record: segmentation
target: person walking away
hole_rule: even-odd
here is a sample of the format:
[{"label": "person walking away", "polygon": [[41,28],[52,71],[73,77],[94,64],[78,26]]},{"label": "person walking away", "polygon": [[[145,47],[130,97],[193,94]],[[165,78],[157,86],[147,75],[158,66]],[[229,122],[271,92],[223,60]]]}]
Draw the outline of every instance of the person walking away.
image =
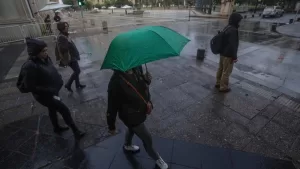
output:
[{"label": "person walking away", "polygon": [[233,64],[237,62],[237,54],[239,43],[239,37],[238,32],[239,24],[242,19],[241,15],[237,13],[232,13],[229,19],[229,24],[223,29],[225,30],[222,44],[223,44],[222,51],[221,49],[220,56],[219,67],[217,72],[216,79],[217,79],[215,87],[219,89],[220,92],[229,92],[232,90],[228,87],[229,83],[229,78],[232,72],[233,68]]},{"label": "person walking away", "polygon": [[18,79],[17,86],[21,92],[26,93],[31,92],[36,101],[48,108],[49,114],[50,119],[55,133],[60,133],[69,129],[68,127],[64,127],[59,125],[57,115],[57,111],[61,114],[65,122],[72,130],[76,139],[82,138],[86,134],[78,129],[73,120],[69,109],[60,99],[58,94],[60,90],[63,85],[63,81],[61,76],[57,70],[54,66],[50,58],[47,53],[47,46],[45,42],[40,40],[27,38],[26,41],[29,58],[23,65]]},{"label": "person walking away", "polygon": [[61,21],[61,17],[59,16],[59,12],[55,12],[55,14],[54,18],[53,18],[55,22],[60,22]]},{"label": "person walking away", "polygon": [[74,80],[77,89],[82,89],[86,87],[86,85],[82,85],[79,80],[79,76],[81,71],[79,66],[78,61],[80,60],[80,56],[77,48],[74,43],[69,37],[68,29],[69,27],[68,23],[64,22],[61,22],[57,24],[57,29],[58,29],[60,33],[57,38],[57,47],[56,52],[57,50],[59,54],[60,52],[62,56],[66,57],[70,58],[69,59],[68,63],[62,63],[65,64],[63,65],[68,64],[73,71],[72,75],[71,76],[65,86],[65,87],[69,92],[73,92],[72,88],[71,87]]},{"label": "person walking away", "polygon": [[51,21],[50,16],[48,13],[46,17],[44,20],[44,21],[46,25],[46,29],[49,30],[50,33],[52,33],[51,25]]},{"label": "person walking away", "polygon": [[115,71],[114,72],[110,80],[108,87],[108,100],[107,117],[107,121],[109,128],[110,133],[114,134],[116,130],[115,124],[117,113],[119,117],[128,128],[125,138],[125,143],[123,147],[124,151],[136,153],[141,149],[137,146],[132,144],[132,139],[135,133],[142,141],[146,151],[151,158],[156,161],[157,166],[158,166],[162,169],[166,169],[169,167],[154,149],[151,135],[148,130],[144,123],[146,119],[148,114],[152,111],[152,104],[150,100],[150,95],[148,86],[151,82],[151,76],[149,73],[145,75],[142,72],[142,67],[138,67],[132,69],[125,72]]}]

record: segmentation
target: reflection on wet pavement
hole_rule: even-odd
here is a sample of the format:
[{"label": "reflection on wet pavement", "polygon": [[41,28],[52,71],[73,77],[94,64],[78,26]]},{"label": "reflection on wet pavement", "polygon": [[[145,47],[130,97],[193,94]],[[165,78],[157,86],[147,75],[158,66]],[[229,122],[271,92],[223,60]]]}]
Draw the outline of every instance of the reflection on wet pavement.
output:
[{"label": "reflection on wet pavement", "polygon": [[[250,33],[242,29],[240,33],[242,41],[240,45],[239,56],[239,61],[230,80],[233,92],[221,96],[214,88],[215,78],[219,57],[212,54],[209,49],[209,42],[214,33],[222,27],[222,22],[212,23],[211,22],[187,22],[165,22],[156,24],[169,27],[188,37],[191,41],[182,52],[182,56],[159,61],[148,64],[148,68],[153,76],[153,82],[150,88],[155,109],[146,123],[154,137],[154,142],[162,156],[174,168],[222,168],[250,169],[259,168],[271,169],[275,167],[287,169],[294,169],[291,159],[298,160],[300,152],[300,141],[299,137],[300,127],[300,104],[296,92],[300,93],[298,85],[299,80],[298,51],[252,43],[263,42],[283,38],[277,35],[263,35],[254,32]],[[140,26],[139,25],[113,28],[107,33],[96,32],[74,35],[74,40],[80,51],[81,57],[80,65],[82,69],[81,80],[88,87],[84,90],[75,92],[71,95],[63,89],[59,95],[70,108],[73,116],[81,129],[89,133],[79,144],[75,142],[70,131],[60,135],[55,135],[45,109],[38,103],[32,113],[30,106],[33,97],[29,95],[21,95],[15,87],[15,81],[9,81],[0,84],[0,125],[4,127],[0,129],[0,165],[9,168],[80,168],[96,168],[111,169],[148,168],[154,168],[154,164],[143,151],[134,157],[125,155],[120,151],[123,141],[124,127],[120,127],[122,131],[119,135],[112,137],[107,134],[106,123],[107,85],[112,72],[108,70],[100,71],[100,66],[111,41],[117,34]],[[205,62],[196,61],[195,54],[198,47],[207,49]],[[65,81],[71,75],[71,69],[58,68]],[[49,53],[53,53],[54,46],[53,42],[49,42]],[[138,145],[142,145],[140,141],[136,140]],[[240,152],[236,150],[246,151],[251,153]],[[41,124],[37,128],[39,118]]]}]

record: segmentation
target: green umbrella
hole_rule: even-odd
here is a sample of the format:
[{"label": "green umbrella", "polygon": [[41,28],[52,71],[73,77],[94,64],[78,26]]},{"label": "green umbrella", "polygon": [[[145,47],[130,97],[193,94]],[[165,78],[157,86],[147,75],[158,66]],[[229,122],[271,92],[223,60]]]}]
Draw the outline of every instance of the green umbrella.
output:
[{"label": "green umbrella", "polygon": [[168,28],[160,26],[148,26],[142,28],[131,31],[124,33],[118,35],[111,43],[102,65],[101,69],[111,69],[123,71],[123,72],[130,69],[149,62],[166,58],[174,56],[179,56],[183,48],[190,40],[186,38],[178,33]]}]

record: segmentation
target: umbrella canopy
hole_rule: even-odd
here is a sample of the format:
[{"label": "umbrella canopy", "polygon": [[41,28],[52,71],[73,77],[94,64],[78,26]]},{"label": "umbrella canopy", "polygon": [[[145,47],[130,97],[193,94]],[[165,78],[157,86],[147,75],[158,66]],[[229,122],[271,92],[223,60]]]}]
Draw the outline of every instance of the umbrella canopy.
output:
[{"label": "umbrella canopy", "polygon": [[109,9],[115,9],[117,7],[111,6],[110,5]]},{"label": "umbrella canopy", "polygon": [[120,34],[111,42],[110,46],[106,55],[103,63],[101,69],[110,69],[119,70],[124,72],[130,69],[149,62],[166,58],[174,56],[179,56],[181,51],[184,47],[190,40],[186,38],[178,33],[168,28],[160,26],[149,26],[138,29]]},{"label": "umbrella canopy", "polygon": [[132,7],[133,6],[126,5],[120,8],[125,9],[131,9]]},{"label": "umbrella canopy", "polygon": [[46,6],[39,10],[39,12],[52,10],[64,8],[72,6],[70,5],[61,4],[53,2],[48,2]]}]

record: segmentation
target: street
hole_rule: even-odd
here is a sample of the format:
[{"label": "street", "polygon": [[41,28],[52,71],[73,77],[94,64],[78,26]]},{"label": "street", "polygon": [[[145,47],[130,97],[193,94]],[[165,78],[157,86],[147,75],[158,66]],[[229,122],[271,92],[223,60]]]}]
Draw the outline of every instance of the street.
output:
[{"label": "street", "polygon": [[[52,128],[46,108],[35,102],[30,94],[21,94],[15,86],[16,80],[21,66],[27,58],[27,52],[23,43],[6,45],[0,48],[1,73],[0,97],[0,167],[21,169],[30,168],[70,168],[111,169],[154,168],[154,163],[150,161],[144,150],[139,154],[129,157],[122,152],[122,147],[125,128],[118,120],[119,135],[112,136],[107,133],[106,115],[107,101],[107,87],[112,71],[99,69],[102,63],[109,45],[117,34],[148,25],[160,25],[173,29],[191,40],[178,57],[165,59],[147,64],[149,70],[153,77],[153,81],[150,87],[154,110],[145,123],[154,137],[154,144],[163,158],[169,163],[172,169],[228,168],[241,169],[271,168],[290,169],[299,168],[300,140],[300,76],[299,57],[300,53],[297,49],[298,39],[271,32],[263,24],[274,19],[248,19],[241,24],[240,35],[240,45],[238,53],[238,61],[235,65],[230,81],[232,92],[225,94],[221,94],[214,89],[215,77],[218,66],[219,56],[212,54],[209,47],[210,39],[227,24],[225,19],[194,18],[188,21],[188,10],[162,12],[158,11],[152,11],[144,17],[119,16],[125,11],[116,9],[113,14],[104,13],[100,14],[92,14],[85,12],[84,16],[89,20],[97,18],[96,25],[101,25],[102,21],[108,21],[108,33],[87,26],[86,31],[70,34],[80,52],[81,81],[88,86],[85,90],[75,92],[71,95],[63,88],[60,93],[62,100],[70,107],[73,117],[78,125],[89,134],[78,144],[74,142],[71,130],[61,135],[57,135],[52,132]],[[49,55],[54,60],[54,53],[55,43],[52,38],[45,38],[48,45]],[[58,68],[65,82],[72,72],[70,68]],[[198,48],[205,49],[206,55],[204,61],[195,60]],[[255,24],[249,20],[261,22],[256,30]],[[72,17],[79,18],[81,13],[75,12]],[[142,143],[135,138],[134,142],[142,147]],[[280,19],[284,21],[291,16],[287,15]],[[75,31],[80,25],[73,26]],[[8,59],[11,53],[14,56]]]}]

